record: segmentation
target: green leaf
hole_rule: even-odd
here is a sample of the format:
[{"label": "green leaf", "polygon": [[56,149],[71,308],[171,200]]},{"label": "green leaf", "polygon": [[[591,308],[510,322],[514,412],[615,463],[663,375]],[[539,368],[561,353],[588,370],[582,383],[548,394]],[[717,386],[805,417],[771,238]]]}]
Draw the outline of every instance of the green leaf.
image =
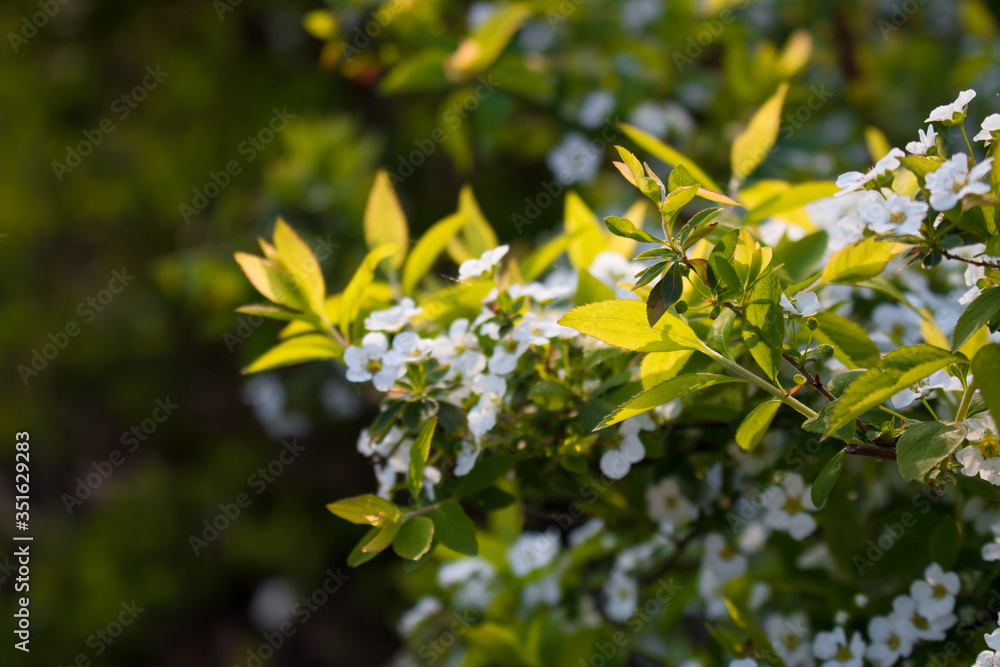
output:
[{"label": "green leaf", "polygon": [[640,393],[619,407],[602,421],[594,431],[616,424],[641,413],[678,398],[700,390],[721,384],[736,382],[746,382],[745,379],[715,374],[699,373],[678,376],[664,382]]},{"label": "green leaf", "polygon": [[418,560],[426,554],[432,546],[434,534],[434,522],[426,516],[416,516],[405,521],[392,542],[393,549],[400,557],[410,560]]},{"label": "green leaf", "polygon": [[788,241],[786,236],[774,248],[774,263],[784,265],[783,270],[792,282],[797,282],[805,279],[814,272],[816,267],[822,259],[829,245],[829,234],[824,230],[810,234],[796,241]]},{"label": "green leaf", "polygon": [[736,441],[743,450],[750,451],[756,447],[768,430],[773,419],[781,405],[781,401],[774,399],[761,404],[748,414],[738,427],[736,434]]},{"label": "green leaf", "polygon": [[392,266],[398,269],[403,264],[409,244],[408,227],[405,215],[392,186],[388,173],[383,168],[377,172],[376,177],[368,198],[363,222],[365,242],[371,250],[384,247],[388,244],[393,244]]},{"label": "green leaf", "polygon": [[411,495],[415,501],[419,497],[422,487],[425,466],[429,454],[434,432],[437,426],[437,419],[433,418],[425,422],[413,443],[410,450],[409,475],[409,487]]},{"label": "green leaf", "polygon": [[240,252],[236,252],[234,257],[251,283],[264,297],[277,304],[296,310],[305,310],[307,305],[304,298],[297,289],[290,285],[281,271],[272,261],[256,256]]},{"label": "green leaf", "polygon": [[378,496],[372,495],[364,495],[340,500],[325,507],[334,514],[355,524],[366,524],[374,526],[382,526],[391,521],[396,521],[401,515],[400,509],[392,503]]},{"label": "green leaf", "polygon": [[[822,434],[826,431],[833,413],[836,410],[839,400],[835,400],[824,405],[815,416],[808,419],[803,422],[802,427],[806,432]],[[851,440],[855,435],[856,427],[855,421],[852,420],[832,433],[832,437],[837,438],[846,442]]]},{"label": "green leaf", "polygon": [[776,380],[781,361],[785,335],[783,310],[780,305],[781,289],[778,277],[773,274],[756,282],[748,294],[744,315],[743,337],[748,349],[755,360],[769,378]]},{"label": "green leaf", "polygon": [[250,374],[285,366],[317,360],[341,360],[343,355],[343,349],[334,341],[326,336],[318,334],[308,334],[283,340],[262,355],[242,371],[243,374]]},{"label": "green leaf", "polygon": [[325,283],[318,261],[309,247],[280,216],[274,230],[273,239],[279,265],[289,276],[305,299],[313,312],[323,313],[325,294]]},{"label": "green leaf", "polygon": [[398,518],[385,523],[371,541],[366,544],[360,546],[360,551],[364,553],[378,554],[391,544],[397,535],[402,525]]},{"label": "green leaf", "polygon": [[348,335],[351,326],[357,318],[361,307],[365,289],[369,286],[374,279],[374,270],[382,260],[396,254],[396,246],[392,244],[386,244],[371,250],[362,262],[342,294],[339,307],[339,324],[343,334]]},{"label": "green leaf", "polygon": [[851,244],[836,252],[829,260],[824,268],[822,276],[824,281],[829,283],[854,284],[873,278],[881,273],[892,258],[906,247],[904,245],[886,241],[879,241],[872,237]]},{"label": "green leaf", "polygon": [[773,96],[766,101],[756,112],[744,131],[734,140],[731,150],[731,167],[734,178],[740,181],[745,180],[766,158],[777,141],[783,103],[788,89],[788,82],[782,82]]},{"label": "green leaf", "polygon": [[722,310],[720,314],[713,323],[706,340],[709,347],[722,354],[730,360],[734,360],[730,347],[730,342],[733,326],[736,321],[737,317],[733,311],[727,308]]},{"label": "green leaf", "polygon": [[833,345],[839,359],[851,368],[871,368],[878,364],[881,356],[877,348],[863,328],[851,321],[833,313],[820,311],[814,315],[819,325],[815,333],[816,337],[822,342]]},{"label": "green leaf", "polygon": [[474,495],[490,487],[510,470],[513,464],[513,457],[505,455],[480,457],[475,466],[468,474],[457,479],[454,490],[455,496],[462,498]]},{"label": "green leaf", "polygon": [[978,351],[971,364],[971,369],[983,400],[994,417],[1000,419],[1000,381],[1000,344],[988,344]]},{"label": "green leaf", "polygon": [[957,352],[980,328],[984,326],[995,316],[1000,312],[1000,287],[990,287],[982,292],[977,298],[968,305],[960,316],[956,325],[953,336],[952,351]]},{"label": "green leaf", "polygon": [[459,212],[448,216],[433,225],[421,238],[411,251],[404,267],[401,286],[404,294],[412,294],[414,288],[432,267],[439,256],[447,247],[450,240],[454,238],[465,225],[467,218],[466,214]]},{"label": "green leaf", "polygon": [[520,2],[502,6],[490,14],[489,18],[476,28],[475,32],[463,40],[447,62],[446,68],[458,76],[467,76],[484,71],[496,61],[525,21],[531,14],[531,8],[528,3]]},{"label": "green leaf", "polygon": [[992,501],[1000,501],[1000,486],[995,485],[977,476],[967,476],[958,472],[955,476],[955,480],[958,485],[964,489],[976,495]]},{"label": "green leaf", "polygon": [[699,350],[704,347],[692,329],[678,317],[670,313],[665,313],[654,327],[648,324],[644,303],[636,300],[607,300],[578,307],[567,313],[559,320],[560,324],[570,327],[613,346],[632,351],[653,352],[657,351],[666,352],[685,349]]},{"label": "green leaf", "polygon": [[449,549],[468,556],[478,556],[478,546],[476,537],[475,526],[458,503],[454,501],[447,501],[428,514],[433,520],[438,541]]},{"label": "green leaf", "polygon": [[634,224],[627,219],[615,216],[610,216],[605,218],[604,222],[611,233],[617,236],[632,239],[640,242],[655,243],[664,243],[662,240],[655,237],[644,230],[636,228]]},{"label": "green leaf", "polygon": [[918,345],[896,349],[883,357],[878,364],[852,383],[846,390],[827,427],[825,437],[885,401],[903,389],[911,387],[929,375],[961,359],[940,348],[927,345]]},{"label": "green leaf", "polygon": [[949,456],[964,440],[966,433],[966,427],[960,423],[944,423],[935,421],[917,424],[907,428],[899,438],[896,445],[897,460],[900,474],[904,481],[922,481],[927,473],[943,459]]},{"label": "green leaf", "polygon": [[679,188],[669,193],[661,207],[662,213],[666,216],[668,221],[673,219],[673,216],[694,199],[698,194],[699,188],[696,184]]},{"label": "green leaf", "polygon": [[839,190],[835,183],[827,181],[817,181],[804,183],[793,186],[767,199],[748,211],[743,223],[745,225],[754,225],[773,216],[795,210],[808,203],[816,200],[832,196]]},{"label": "green leaf", "polygon": [[671,166],[683,165],[694,178],[704,187],[714,191],[719,191],[723,189],[703,171],[694,161],[647,133],[629,124],[620,124],[624,133],[643,149]]},{"label": "green leaf", "polygon": [[365,534],[352,550],[347,559],[348,566],[353,568],[371,560],[377,556],[378,552],[374,551],[366,552],[361,549],[371,543],[379,534],[384,529],[381,527],[371,527]]},{"label": "green leaf", "polygon": [[235,312],[265,317],[278,320],[287,321],[299,321],[304,316],[300,313],[276,306],[265,304],[251,304],[237,308]]},{"label": "green leaf", "polygon": [[846,452],[840,449],[825,465],[815,480],[811,488],[811,499],[814,505],[818,508],[822,507],[839,478],[846,460]]}]

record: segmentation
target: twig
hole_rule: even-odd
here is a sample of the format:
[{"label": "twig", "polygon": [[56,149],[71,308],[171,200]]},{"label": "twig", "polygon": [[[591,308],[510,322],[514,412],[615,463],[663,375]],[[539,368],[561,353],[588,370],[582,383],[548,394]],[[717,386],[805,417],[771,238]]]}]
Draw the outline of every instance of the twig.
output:
[{"label": "twig", "polygon": [[1000,269],[1000,264],[993,263],[971,259],[956,255],[943,250],[939,250],[942,256],[951,259],[986,268]]},{"label": "twig", "polygon": [[896,453],[894,448],[885,447],[877,445],[862,444],[856,443],[848,443],[845,447],[844,451],[848,454],[866,456],[884,460],[896,460]]}]

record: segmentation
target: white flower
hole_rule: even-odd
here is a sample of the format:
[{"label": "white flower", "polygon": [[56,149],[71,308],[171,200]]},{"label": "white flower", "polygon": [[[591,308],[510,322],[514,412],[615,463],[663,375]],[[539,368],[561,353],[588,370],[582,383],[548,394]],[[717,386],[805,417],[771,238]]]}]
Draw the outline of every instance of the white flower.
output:
[{"label": "white flower", "polygon": [[777,487],[765,497],[765,505],[768,510],[763,520],[765,525],[774,529],[787,530],[794,539],[801,540],[813,533],[816,528],[816,522],[808,511],[816,510],[810,498],[810,489],[805,487],[802,477],[797,473],[787,473],[782,481],[782,487]]},{"label": "white flower", "polygon": [[920,231],[928,210],[928,204],[895,194],[891,194],[886,200],[879,197],[867,199],[859,207],[859,212],[864,222],[870,225],[872,230],[880,234],[915,235]]},{"label": "white flower", "polygon": [[728,545],[722,536],[717,533],[711,533],[705,537],[705,546],[706,552],[703,561],[703,568],[709,569],[723,582],[727,582],[744,574],[747,568],[747,562],[745,557],[741,555],[734,549]]},{"label": "white flower", "polygon": [[988,646],[995,651],[1000,651],[1000,629],[998,629],[989,634],[985,634],[984,638]]},{"label": "white flower", "polygon": [[551,320],[541,319],[533,312],[528,312],[513,328],[511,336],[514,340],[535,345],[545,345],[549,343],[550,339],[559,337],[567,328]]},{"label": "white flower", "polygon": [[633,299],[637,298],[628,289],[617,287],[620,282],[634,282],[634,275],[646,268],[646,264],[638,262],[631,262],[620,254],[610,251],[602,251],[595,256],[587,270],[592,276],[605,285],[615,290],[616,298]]},{"label": "white flower", "polygon": [[382,332],[373,332],[368,334],[362,339],[360,347],[351,345],[344,352],[344,361],[347,366],[346,378],[353,382],[363,382],[371,380],[376,388],[381,391],[388,391],[405,372],[405,367],[386,363],[385,359],[388,349],[388,340]]},{"label": "white flower", "polygon": [[520,358],[530,346],[530,341],[519,341],[511,337],[503,339],[495,348],[492,355],[489,359],[487,366],[490,372],[496,375],[505,375],[514,371]]},{"label": "white flower", "polygon": [[967,305],[977,298],[982,293],[977,284],[980,279],[985,278],[985,267],[970,264],[967,267],[964,274],[966,285],[971,288],[958,300],[961,305]]},{"label": "white flower", "polygon": [[904,623],[894,614],[887,617],[879,616],[871,619],[868,628],[869,644],[866,654],[867,658],[881,667],[891,667],[902,657],[908,657],[912,652],[914,642],[917,638],[908,624]]},{"label": "white flower", "polygon": [[809,632],[809,621],[804,613],[798,612],[787,618],[772,614],[765,618],[763,629],[780,657],[781,656],[787,667],[814,667],[814,661],[811,646],[807,640]]},{"label": "white flower", "polygon": [[982,546],[981,553],[984,560],[989,562],[1000,560],[1000,522],[999,522],[992,525],[993,541]]},{"label": "white flower", "polygon": [[936,122],[943,122],[947,125],[954,124],[964,118],[966,113],[966,108],[969,103],[977,95],[974,90],[971,89],[960,92],[956,100],[951,104],[939,106],[933,110],[925,121],[925,123]]},{"label": "white flower", "polygon": [[993,133],[999,131],[1000,131],[1000,114],[994,114],[987,116],[983,121],[980,132],[975,135],[974,141],[980,141],[989,142],[994,140]]},{"label": "white flower", "polygon": [[683,495],[676,479],[668,476],[646,490],[646,499],[649,516],[655,521],[667,519],[676,527],[680,527],[697,516],[697,508]]},{"label": "white flower", "polygon": [[388,366],[394,366],[405,367],[406,364],[418,362],[428,357],[431,349],[431,341],[422,338],[414,332],[407,331],[398,334],[394,337],[391,349],[388,350],[384,358],[383,363]]},{"label": "white flower", "polygon": [[463,281],[480,277],[485,273],[492,273],[493,269],[507,253],[509,249],[509,245],[501,245],[494,249],[485,251],[480,258],[466,260],[460,265],[458,280]]},{"label": "white flower", "polygon": [[477,557],[461,559],[442,565],[438,572],[438,585],[444,588],[459,586],[452,599],[453,606],[481,609],[488,606],[495,592],[491,587],[496,571],[492,563],[482,558]]},{"label": "white flower", "polygon": [[979,654],[974,667],[1000,667],[1000,654],[989,650],[985,650]]},{"label": "white flower", "polygon": [[867,183],[872,182],[889,171],[893,171],[900,166],[899,158],[906,155],[900,148],[893,148],[887,155],[882,158],[866,173],[854,171],[843,174],[838,177],[836,184],[841,190],[834,195],[835,197],[844,195],[862,189]]},{"label": "white flower", "polygon": [[734,660],[729,663],[729,667],[758,667],[758,664],[756,660],[752,658],[744,658],[740,659]]},{"label": "white flower", "polygon": [[895,598],[893,602],[893,615],[899,619],[901,630],[907,633],[911,632],[919,639],[933,641],[940,641],[944,639],[946,631],[957,622],[957,617],[952,614],[934,617],[926,617],[919,612],[916,601],[909,596],[901,595]]},{"label": "white flower", "polygon": [[398,332],[412,320],[412,318],[422,313],[422,309],[416,306],[414,300],[404,297],[398,305],[387,309],[370,313],[364,322],[365,328],[370,331]]},{"label": "white flower", "polygon": [[638,585],[635,579],[619,571],[612,571],[603,588],[605,602],[604,607],[607,617],[614,622],[621,623],[627,620],[636,612],[638,601]]},{"label": "white flower", "polygon": [[915,401],[927,396],[935,389],[943,389],[949,391],[959,391],[963,388],[960,380],[952,376],[945,370],[939,370],[907,389],[902,390],[891,397],[891,403],[897,409],[904,409]]},{"label": "white flower", "polygon": [[945,573],[939,564],[933,563],[925,569],[924,575],[925,579],[916,581],[911,584],[910,593],[917,606],[920,615],[929,618],[936,618],[950,614],[954,608],[955,598],[960,588],[959,576],[953,572]]},{"label": "white flower", "polygon": [[800,292],[795,295],[795,304],[783,293],[780,302],[781,306],[787,311],[794,314],[805,317],[812,316],[820,310],[821,305],[818,296],[813,292]]},{"label": "white flower", "polygon": [[624,478],[630,470],[632,464],[629,460],[628,456],[617,448],[605,451],[600,460],[599,466],[603,474],[610,479],[617,480]]},{"label": "white flower", "polygon": [[419,599],[415,605],[401,616],[398,622],[397,627],[401,635],[408,636],[413,632],[416,627],[432,616],[442,611],[443,607],[440,601],[436,597],[430,596],[424,596]]},{"label": "white flower", "polygon": [[930,206],[939,211],[946,211],[956,206],[963,197],[969,194],[988,194],[991,186],[981,181],[992,170],[992,158],[985,159],[969,171],[967,156],[963,153],[957,153],[932,172],[928,173],[925,178],[926,187],[931,191]]},{"label": "white flower", "polygon": [[476,336],[470,329],[469,320],[465,318],[460,318],[453,321],[449,327],[447,335],[440,335],[432,341],[432,355],[439,360],[446,363],[468,350],[478,348],[478,340]]},{"label": "white flower", "polygon": [[580,105],[577,115],[578,122],[584,127],[589,128],[597,128],[603,123],[606,117],[614,108],[615,102],[613,95],[606,91],[594,91],[586,96]]},{"label": "white flower", "polygon": [[551,607],[555,607],[559,602],[561,594],[558,580],[553,576],[549,576],[535,583],[530,584],[524,587],[522,591],[522,603],[527,608],[533,608],[541,604],[545,604]]},{"label": "white flower", "polygon": [[926,155],[931,149],[936,147],[936,140],[937,134],[932,125],[927,130],[921,129],[918,130],[919,136],[919,141],[909,142],[906,147],[909,152],[916,155]]},{"label": "white flower", "polygon": [[597,518],[589,520],[584,524],[570,531],[567,536],[568,544],[572,547],[578,546],[590,538],[602,532],[605,527],[605,523],[602,519]]},{"label": "white flower", "polygon": [[456,458],[456,462],[454,470],[456,476],[463,476],[469,473],[473,468],[482,449],[478,443],[472,441],[464,440],[461,444],[461,448]]},{"label": "white flower", "polygon": [[513,545],[508,549],[507,556],[513,574],[518,577],[523,577],[532,572],[551,563],[559,551],[559,531],[553,527],[544,532],[524,532]]},{"label": "white flower", "polygon": [[560,183],[566,185],[576,182],[587,182],[593,179],[600,166],[602,153],[582,134],[578,132],[568,132],[559,145],[554,148],[546,157],[546,164]]},{"label": "white flower", "polygon": [[[496,419],[500,404],[506,391],[506,383],[503,378],[493,375],[476,375],[472,382],[472,391],[480,395],[479,402],[469,411],[467,419],[469,428],[477,442],[496,425]],[[465,461],[471,467],[478,455],[478,447],[474,455],[470,451],[466,456],[472,456],[471,462]]]},{"label": "white flower", "polygon": [[866,647],[860,633],[855,632],[849,643],[843,628],[837,626],[832,632],[818,632],[812,646],[815,657],[823,661],[822,667],[862,667]]},{"label": "white flower", "polygon": [[965,420],[966,432],[966,438],[971,444],[955,453],[956,458],[963,466],[962,473],[968,476],[974,476],[978,475],[983,479],[995,485],[1000,485],[1000,442],[997,438],[997,426],[990,415],[986,414],[981,416]]}]

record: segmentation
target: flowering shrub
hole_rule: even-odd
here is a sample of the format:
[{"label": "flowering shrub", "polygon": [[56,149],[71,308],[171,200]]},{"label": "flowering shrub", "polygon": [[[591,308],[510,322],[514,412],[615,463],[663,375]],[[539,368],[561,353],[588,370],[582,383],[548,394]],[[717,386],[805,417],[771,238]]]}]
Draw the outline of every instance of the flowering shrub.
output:
[{"label": "flowering shrub", "polygon": [[[278,344],[247,368],[248,373],[319,359],[343,363],[348,381],[379,391],[380,411],[356,445],[374,470],[376,493],[330,503],[331,513],[368,528],[347,560],[355,568],[389,549],[406,561],[416,605],[398,621],[413,653],[408,664],[523,665],[707,664],[848,666],[1000,662],[997,632],[980,639],[1000,609],[992,563],[1000,556],[1000,449],[994,417],[1000,405],[1000,235],[997,228],[1000,170],[990,156],[976,163],[963,123],[973,90],[934,110],[905,151],[885,146],[869,171],[846,173],[832,183],[746,182],[776,144],[786,87],[783,83],[733,141],[728,195],[694,162],[634,126],[622,128],[642,153],[659,158],[669,169],[655,169],[621,146],[614,166],[637,191],[636,204],[600,221],[577,194],[565,197],[564,230],[523,254],[499,243],[469,189],[462,190],[457,209],[410,245],[407,221],[386,173],[379,174],[369,198],[364,229],[370,252],[342,292],[330,295],[309,247],[280,218],[262,256],[236,255],[250,282],[272,303],[247,306],[240,311],[288,321]],[[1000,136],[1000,116],[994,115],[975,136],[991,155]],[[949,155],[943,136],[958,126],[967,150]]]}]

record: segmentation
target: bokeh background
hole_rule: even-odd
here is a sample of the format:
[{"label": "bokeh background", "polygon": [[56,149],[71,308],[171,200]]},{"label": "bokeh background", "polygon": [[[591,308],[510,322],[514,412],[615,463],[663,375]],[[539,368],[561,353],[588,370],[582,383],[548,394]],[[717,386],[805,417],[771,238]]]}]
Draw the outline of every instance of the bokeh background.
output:
[{"label": "bokeh background", "polygon": [[[364,251],[360,220],[377,167],[406,176],[397,186],[415,237],[454,208],[462,184],[470,184],[501,240],[523,248],[561,222],[562,195],[538,207],[545,189],[576,189],[600,213],[616,212],[630,197],[610,163],[616,121],[635,123],[691,156],[719,180],[727,178],[728,144],[748,116],[784,78],[791,80],[784,133],[758,176],[821,180],[867,166],[874,127],[896,146],[913,139],[927,112],[969,86],[981,91],[969,114],[974,124],[999,107],[998,3],[975,0],[734,0],[562,0],[526,2],[251,0],[6,0],[0,7],[0,355],[0,593],[2,665],[247,665],[255,651],[270,665],[378,665],[390,661],[397,647],[393,625],[412,600],[399,560],[383,557],[351,573],[344,559],[362,531],[327,514],[325,502],[375,489],[371,470],[354,448],[358,431],[374,414],[376,396],[347,384],[334,366],[312,364],[248,379],[239,370],[276,340],[278,326],[236,315],[233,308],[256,298],[231,258],[234,250],[252,251],[280,213],[320,252],[328,283],[346,280]],[[13,433],[31,432],[32,638],[30,656],[12,650]],[[296,632],[272,655],[258,650],[268,634],[337,570],[350,578],[307,618],[292,616]],[[494,52],[462,75],[442,65],[482,26],[475,43]],[[215,537],[204,528],[243,493],[253,501]],[[101,639],[132,601],[142,609],[111,643]],[[290,464],[272,464],[292,440],[301,451]],[[604,152],[589,148],[603,134]],[[515,224],[530,210],[532,225]]]}]

